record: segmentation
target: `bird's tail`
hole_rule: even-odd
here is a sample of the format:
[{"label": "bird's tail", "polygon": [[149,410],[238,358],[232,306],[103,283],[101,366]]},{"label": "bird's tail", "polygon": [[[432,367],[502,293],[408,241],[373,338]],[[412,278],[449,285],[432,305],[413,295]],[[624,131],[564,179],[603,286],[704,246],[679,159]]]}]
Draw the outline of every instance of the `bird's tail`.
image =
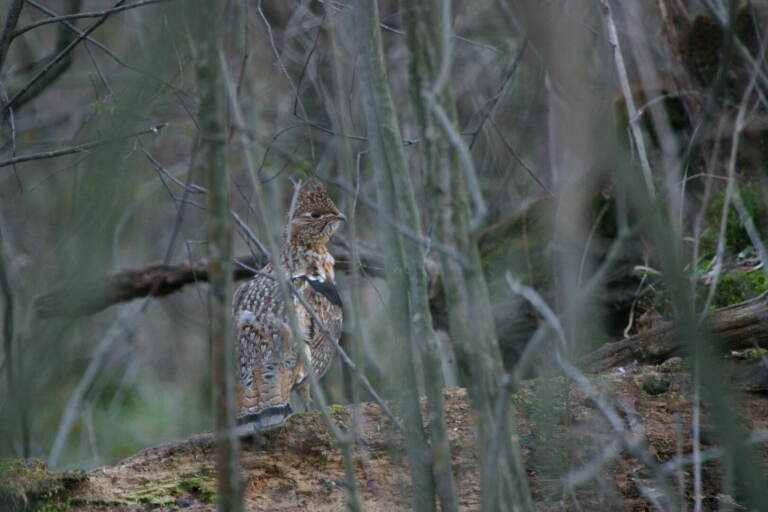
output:
[{"label": "bird's tail", "polygon": [[238,416],[237,421],[237,435],[241,436],[245,436],[264,431],[281,426],[293,413],[290,403],[287,402],[282,404],[271,406],[257,412]]}]

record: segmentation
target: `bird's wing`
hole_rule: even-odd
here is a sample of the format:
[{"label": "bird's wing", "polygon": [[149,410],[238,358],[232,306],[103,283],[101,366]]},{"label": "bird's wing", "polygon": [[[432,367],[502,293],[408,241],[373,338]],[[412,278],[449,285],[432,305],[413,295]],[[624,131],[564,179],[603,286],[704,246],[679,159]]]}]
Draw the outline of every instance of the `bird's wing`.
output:
[{"label": "bird's wing", "polygon": [[293,338],[277,282],[267,276],[257,275],[253,280],[241,286],[235,294],[234,314],[235,330],[238,352],[238,395],[239,401],[238,422],[258,430],[280,424],[291,414],[289,402],[290,392],[303,368],[294,346]]}]

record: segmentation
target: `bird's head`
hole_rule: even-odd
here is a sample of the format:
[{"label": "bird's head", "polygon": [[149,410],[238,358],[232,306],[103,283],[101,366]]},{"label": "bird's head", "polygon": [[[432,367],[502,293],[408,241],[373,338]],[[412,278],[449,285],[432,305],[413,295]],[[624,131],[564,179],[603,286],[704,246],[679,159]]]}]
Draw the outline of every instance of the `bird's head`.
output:
[{"label": "bird's head", "polygon": [[311,179],[301,185],[293,201],[289,225],[291,230],[291,242],[311,246],[320,244],[324,245],[331,237],[341,222],[346,220],[346,216],[337,208],[326,190],[318,181]]}]

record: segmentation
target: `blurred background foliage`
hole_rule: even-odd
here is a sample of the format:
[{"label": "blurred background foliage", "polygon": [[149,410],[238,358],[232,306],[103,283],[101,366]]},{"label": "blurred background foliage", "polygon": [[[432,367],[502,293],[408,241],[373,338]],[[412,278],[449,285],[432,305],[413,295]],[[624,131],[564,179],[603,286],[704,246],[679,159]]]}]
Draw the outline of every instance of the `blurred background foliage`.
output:
[{"label": "blurred background foliage", "polygon": [[[627,207],[627,184],[616,186],[630,170],[640,175],[639,153],[646,152],[671,232],[680,239],[682,271],[693,285],[696,306],[714,308],[738,302],[768,290],[763,244],[768,226],[768,178],[765,168],[764,98],[748,100],[750,114],[736,158],[730,158],[733,127],[751,67],[730,55],[730,28],[719,21],[725,2],[675,2],[690,16],[675,38],[655,5],[614,5],[614,16],[627,61],[630,92],[639,117],[629,120],[599,2],[476,0],[454,4],[452,85],[460,132],[471,153],[488,212],[477,235],[505,363],[511,369],[539,323],[540,314],[509,287],[508,272],[577,319],[566,323],[573,357],[671,316],[674,309],[655,243],[644,231],[638,211]],[[194,60],[197,35],[183,21],[183,0],[127,3],[137,7],[112,13],[53,70],[23,92],[38,71],[100,17],[94,16],[43,25],[16,36],[0,69],[3,104],[0,161],[101,141],[96,147],[0,167],[0,224],[3,269],[9,285],[1,298],[6,308],[0,387],[0,455],[40,456],[59,468],[89,468],[114,461],[147,446],[210,429],[211,414],[205,283],[194,284],[166,297],[137,299],[88,314],[41,314],[40,297],[58,290],[53,309],[98,299],[96,283],[109,274],[154,263],[195,262],[205,256],[206,204],[193,166],[198,138]],[[375,254],[380,209],[369,157],[349,2],[292,1],[228,1],[225,52],[231,110],[241,109],[229,132],[233,209],[246,224],[256,226],[248,159],[253,159],[272,216],[266,224],[280,235],[293,180],[316,174],[327,184],[341,210],[356,220],[355,238],[346,242]],[[424,234],[433,237],[428,211],[436,206],[418,160],[419,132],[410,89],[410,59],[397,0],[379,2],[385,57],[418,202],[422,209]],[[342,343],[386,398],[397,397],[397,360],[385,319],[386,287],[382,279],[363,276],[357,308],[360,335],[346,333]],[[427,252],[434,322],[441,331],[445,384],[460,385],[461,365],[445,335],[448,322],[433,251]],[[24,4],[18,29],[55,15],[108,10],[116,4],[101,0],[39,1]],[[751,11],[739,11],[736,39],[763,66],[761,3]],[[353,383],[337,362],[323,384],[331,402],[349,402]],[[567,312],[568,300],[607,259],[610,269],[597,291]],[[627,122],[642,132],[648,147],[639,149]],[[249,254],[248,237],[238,233],[237,255]],[[340,288],[349,301],[349,276],[339,274]],[[619,236],[626,239],[619,253],[607,256]],[[14,0],[0,0],[0,13],[8,12]],[[537,371],[550,375],[553,367],[543,363]],[[541,391],[555,401],[558,388]],[[536,411],[550,415],[546,399]],[[716,294],[707,299],[714,278]]]}]

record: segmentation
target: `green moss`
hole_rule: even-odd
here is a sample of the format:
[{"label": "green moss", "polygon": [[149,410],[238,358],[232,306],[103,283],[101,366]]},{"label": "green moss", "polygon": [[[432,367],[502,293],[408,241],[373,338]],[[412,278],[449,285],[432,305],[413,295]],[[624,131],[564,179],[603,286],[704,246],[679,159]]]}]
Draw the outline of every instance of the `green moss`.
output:
[{"label": "green moss", "polygon": [[747,300],[768,290],[768,279],[762,269],[759,269],[744,273],[734,273],[722,275],[718,282],[713,307],[717,308],[741,302]]},{"label": "green moss", "polygon": [[209,474],[187,474],[179,484],[180,488],[194,494],[201,502],[208,503],[212,503],[215,501],[216,491],[215,481]]},{"label": "green moss", "polygon": [[[63,500],[61,501],[57,501],[49,502],[45,501],[34,506],[34,510],[37,512],[64,512],[72,510],[72,507],[77,505],[69,500]],[[51,497],[46,499],[52,499]]]},{"label": "green moss", "polygon": [[127,495],[126,500],[154,505],[170,505],[175,503],[176,497],[172,494],[178,490],[178,483],[174,482],[163,481],[155,483],[151,486]]},{"label": "green moss", "polygon": [[531,408],[534,402],[532,394],[528,391],[522,390],[511,395],[512,402],[515,406],[522,407],[529,409]]},{"label": "green moss", "polygon": [[599,374],[594,377],[594,382],[597,383],[601,383],[608,382],[612,381],[616,379],[617,375],[608,373],[603,373],[605,374]]},{"label": "green moss", "polygon": [[343,405],[334,404],[328,407],[330,416],[338,420],[342,420],[346,418],[346,409]]},{"label": "green moss", "polygon": [[308,411],[304,412],[299,412],[293,413],[289,419],[280,427],[283,431],[292,425],[299,425],[310,426],[318,428],[323,425],[322,419],[318,411]]},{"label": "green moss", "polygon": [[[321,429],[325,426],[323,419],[319,411],[309,411],[305,412],[299,412],[293,413],[287,422],[282,426],[286,428],[291,425],[303,425]],[[338,422],[341,422],[347,419],[348,415],[346,408],[342,405],[335,404],[328,407],[328,412],[331,417]]]},{"label": "green moss", "polygon": [[750,360],[760,359],[764,358],[768,358],[768,349],[760,348],[749,348],[742,351],[744,358]]},{"label": "green moss", "polygon": [[[84,500],[76,499],[78,500],[72,499],[74,500],[70,500],[70,504],[74,507],[83,506],[87,504],[97,507],[115,507],[124,506],[124,503],[119,501],[104,499]],[[101,510],[101,508],[98,509]]]},{"label": "green moss", "polygon": [[0,510],[26,510],[33,509],[51,511],[69,509],[68,504],[60,499],[60,492],[73,487],[87,478],[83,472],[61,474],[48,470],[43,462],[37,459],[0,459]]},{"label": "green moss", "polygon": [[148,483],[144,487],[126,495],[128,501],[162,506],[173,505],[178,497],[185,496],[191,494],[201,502],[208,503],[215,501],[216,491],[215,482],[212,475],[205,473],[189,473],[181,475],[179,479],[175,478],[170,478]]},{"label": "green moss", "polygon": [[[701,237],[701,252],[706,257],[711,257],[715,254],[718,240],[720,225],[725,198],[725,190],[721,190],[714,195],[708,206],[706,214],[707,226]],[[751,241],[735,208],[731,201],[726,223],[725,234],[727,251],[735,255],[751,245]],[[758,227],[766,217],[768,213],[758,194],[759,187],[740,187],[739,190],[746,213]]]}]

